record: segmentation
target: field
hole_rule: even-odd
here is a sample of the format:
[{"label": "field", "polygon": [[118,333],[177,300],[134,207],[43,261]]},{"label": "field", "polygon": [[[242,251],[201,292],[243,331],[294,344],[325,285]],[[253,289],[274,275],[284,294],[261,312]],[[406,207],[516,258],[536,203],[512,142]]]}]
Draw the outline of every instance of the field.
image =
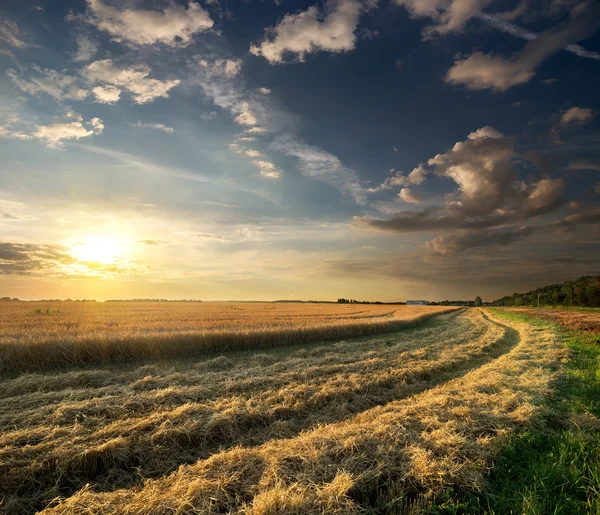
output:
[{"label": "field", "polygon": [[578,309],[567,309],[545,308],[532,310],[531,308],[505,308],[506,311],[521,314],[535,313],[538,318],[562,325],[574,330],[595,333],[600,333],[600,309],[596,308]]},{"label": "field", "polygon": [[[484,495],[490,488],[489,472],[509,442],[525,432],[538,431],[548,417],[548,402],[562,376],[568,353],[552,325],[537,325],[498,310],[462,309],[450,311],[437,308],[396,306],[259,304],[74,304],[66,310],[64,304],[51,305],[50,314],[29,304],[1,306],[4,377],[0,382],[0,494],[4,513],[86,514],[265,513],[399,513],[444,512],[439,500],[452,491],[455,500],[464,495]],[[95,349],[103,342],[130,350],[103,354],[101,359],[66,360],[88,346]],[[45,365],[36,346],[47,353],[64,342],[69,352]],[[589,413],[577,422],[594,425],[599,420]],[[144,338],[159,346],[160,352],[149,353]],[[28,349],[24,354],[13,351],[20,343]],[[187,339],[184,347],[178,346],[177,334]],[[128,362],[115,362],[115,356],[128,357]],[[210,339],[215,334],[234,338]],[[257,341],[261,331],[270,336]],[[26,368],[15,361],[24,357]],[[546,513],[523,510],[517,513]]]},{"label": "field", "polygon": [[37,303],[0,303],[0,372],[19,372],[86,364],[113,362],[150,357],[185,357],[235,349],[254,349],[289,343],[303,343],[361,336],[397,329],[417,323],[432,315],[449,310],[441,307],[331,304],[239,303],[150,303],[41,302]]}]

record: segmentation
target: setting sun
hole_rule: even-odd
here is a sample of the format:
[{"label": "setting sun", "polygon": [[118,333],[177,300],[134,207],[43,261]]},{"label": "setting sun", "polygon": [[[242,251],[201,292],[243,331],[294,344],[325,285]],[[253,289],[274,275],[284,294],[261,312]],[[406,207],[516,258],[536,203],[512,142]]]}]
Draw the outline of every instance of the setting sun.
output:
[{"label": "setting sun", "polygon": [[124,256],[127,252],[127,246],[122,242],[110,237],[105,237],[93,236],[85,239],[74,244],[70,251],[71,255],[80,261],[85,262],[92,262],[104,264],[109,264],[113,263],[118,259]]}]

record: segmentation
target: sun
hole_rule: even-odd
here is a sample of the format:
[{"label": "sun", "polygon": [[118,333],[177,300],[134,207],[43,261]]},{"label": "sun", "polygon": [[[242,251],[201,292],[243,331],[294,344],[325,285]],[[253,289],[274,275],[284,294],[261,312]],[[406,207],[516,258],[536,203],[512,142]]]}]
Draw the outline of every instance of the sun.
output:
[{"label": "sun", "polygon": [[91,262],[103,264],[109,264],[113,263],[124,256],[127,252],[127,248],[125,244],[114,238],[103,236],[89,236],[73,245],[69,253],[78,260],[84,262]]}]

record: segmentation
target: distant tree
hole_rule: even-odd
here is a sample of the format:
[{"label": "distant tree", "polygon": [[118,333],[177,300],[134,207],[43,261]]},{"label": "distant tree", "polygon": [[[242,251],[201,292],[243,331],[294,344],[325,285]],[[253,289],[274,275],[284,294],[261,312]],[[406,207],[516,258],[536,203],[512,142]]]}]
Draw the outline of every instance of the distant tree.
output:
[{"label": "distant tree", "polygon": [[477,296],[475,299],[474,304],[474,306],[478,307],[482,306],[482,301],[481,297]]}]

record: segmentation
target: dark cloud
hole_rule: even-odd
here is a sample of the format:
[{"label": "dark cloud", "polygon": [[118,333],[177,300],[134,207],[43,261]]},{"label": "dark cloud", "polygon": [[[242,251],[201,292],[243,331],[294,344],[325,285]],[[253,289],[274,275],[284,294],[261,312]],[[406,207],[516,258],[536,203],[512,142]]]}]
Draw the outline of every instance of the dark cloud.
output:
[{"label": "dark cloud", "polygon": [[579,225],[591,225],[600,224],[600,207],[595,207],[593,208],[589,208],[579,213],[570,215],[562,220],[552,223],[551,228],[558,233],[572,233]]},{"label": "dark cloud", "polygon": [[530,235],[539,230],[537,227],[531,226],[529,227],[522,227],[512,230],[481,230],[461,231],[448,235],[441,236],[427,242],[427,247],[436,254],[443,255],[457,255],[469,249],[482,247],[489,248],[509,245]]},{"label": "dark cloud", "polygon": [[[446,197],[446,202],[443,208],[398,212],[388,219],[375,219],[367,217],[354,218],[354,227],[398,233],[427,233],[440,235],[428,243],[428,248],[438,255],[454,255],[469,249],[509,245],[530,235],[535,231],[527,224],[532,219],[550,213],[565,204],[562,194],[565,187],[564,179],[539,175],[529,182],[520,179],[517,167],[520,158],[515,151],[513,139],[504,135],[491,126],[485,126],[471,133],[465,141],[458,142],[448,151],[431,158],[428,163],[436,175],[453,180],[457,186],[456,191]],[[525,157],[536,166],[549,170],[552,166],[550,157],[540,153],[531,153]]]},{"label": "dark cloud", "polygon": [[42,271],[50,269],[61,264],[67,264],[75,262],[75,259],[67,253],[67,249],[59,245],[47,245],[25,244],[5,242],[0,242],[0,274],[30,275]]}]

